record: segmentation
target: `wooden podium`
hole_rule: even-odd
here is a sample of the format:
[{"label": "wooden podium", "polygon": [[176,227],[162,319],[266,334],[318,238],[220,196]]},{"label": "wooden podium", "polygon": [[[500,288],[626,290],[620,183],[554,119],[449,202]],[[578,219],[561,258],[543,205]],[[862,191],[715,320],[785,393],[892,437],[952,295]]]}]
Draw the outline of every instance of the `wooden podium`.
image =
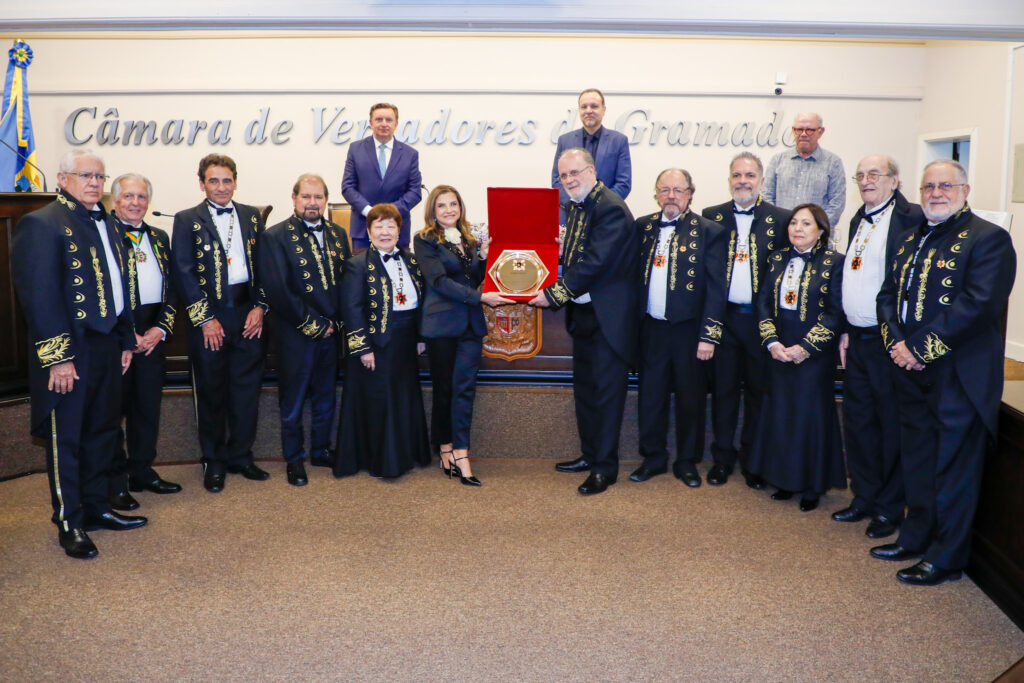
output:
[{"label": "wooden podium", "polygon": [[10,250],[15,227],[22,216],[43,207],[55,200],[55,193],[0,193],[0,225],[4,231],[0,241],[0,337],[0,397],[28,394],[27,337],[26,322],[16,299],[13,283],[11,256]]}]

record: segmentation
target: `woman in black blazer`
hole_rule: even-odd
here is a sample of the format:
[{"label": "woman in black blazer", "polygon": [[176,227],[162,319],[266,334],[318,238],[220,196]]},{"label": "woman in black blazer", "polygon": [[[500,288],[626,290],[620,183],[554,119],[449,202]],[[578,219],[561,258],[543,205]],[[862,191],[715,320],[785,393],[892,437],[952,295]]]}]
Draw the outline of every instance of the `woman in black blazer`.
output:
[{"label": "woman in black blazer", "polygon": [[844,255],[827,249],[829,225],[825,211],[813,203],[795,207],[788,229],[790,245],[770,255],[765,281],[757,301],[760,338],[770,356],[770,390],[763,403],[756,438],[746,467],[780,489],[771,497],[775,500],[789,500],[796,491],[801,492],[800,509],[807,512],[817,507],[820,495],[830,488],[846,488],[846,482],[834,388],[838,341],[844,319],[841,297]]},{"label": "woman in black blazer", "polygon": [[515,303],[495,292],[481,293],[478,288],[484,277],[489,240],[477,247],[466,218],[463,200],[454,187],[441,184],[431,192],[425,205],[425,228],[415,236],[414,247],[426,284],[421,323],[421,335],[426,339],[433,390],[431,441],[440,448],[441,469],[450,476],[457,475],[463,484],[479,486],[480,482],[472,473],[468,457],[476,377],[482,350],[482,340],[486,333],[486,325],[481,303],[492,306]]}]

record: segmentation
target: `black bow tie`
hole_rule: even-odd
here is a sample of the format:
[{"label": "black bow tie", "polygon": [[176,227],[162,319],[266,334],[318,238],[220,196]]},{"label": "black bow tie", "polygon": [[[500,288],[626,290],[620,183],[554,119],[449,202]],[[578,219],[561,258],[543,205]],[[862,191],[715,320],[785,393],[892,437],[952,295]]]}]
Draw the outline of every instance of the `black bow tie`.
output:
[{"label": "black bow tie", "polygon": [[140,227],[136,227],[126,224],[125,229],[130,232],[133,232],[139,234],[148,234],[150,231],[149,226],[143,225]]},{"label": "black bow tie", "polygon": [[677,218],[670,221],[666,221],[662,220],[658,225],[663,228],[668,227],[674,227],[678,225],[679,219]]},{"label": "black bow tie", "polygon": [[104,210],[101,208],[91,210],[87,210],[90,216],[93,221],[102,221],[104,216]]},{"label": "black bow tie", "polygon": [[323,231],[324,227],[324,223],[319,223],[315,225],[307,225],[308,229],[318,233]]},{"label": "black bow tie", "polygon": [[747,215],[754,216],[754,209],[752,208],[746,210],[742,210],[738,208],[734,207],[734,215]]},{"label": "black bow tie", "polygon": [[210,209],[216,212],[216,215],[220,215],[229,214],[233,212],[233,207],[230,206],[225,208],[221,208],[209,202],[208,203]]},{"label": "black bow tie", "polygon": [[396,260],[400,258],[400,253],[397,251],[391,254],[383,254],[382,257],[385,263],[392,259],[396,259]]},{"label": "black bow tie", "polygon": [[865,212],[862,218],[870,224],[874,223],[876,217],[884,211],[895,202],[895,194],[893,197],[883,205],[870,212]]}]

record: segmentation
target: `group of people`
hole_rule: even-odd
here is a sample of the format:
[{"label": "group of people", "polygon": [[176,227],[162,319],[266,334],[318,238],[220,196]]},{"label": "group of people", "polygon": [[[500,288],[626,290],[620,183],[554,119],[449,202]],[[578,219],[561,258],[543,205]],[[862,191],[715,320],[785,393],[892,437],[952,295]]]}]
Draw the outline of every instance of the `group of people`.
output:
[{"label": "group of people", "polygon": [[[578,97],[582,128],[561,136],[551,181],[563,194],[564,229],[559,277],[527,303],[563,309],[573,345],[573,384],[580,457],[555,465],[563,472],[589,472],[578,492],[597,495],[617,482],[619,439],[631,368],[638,372],[640,466],[629,477],[638,483],[667,472],[670,396],[675,395],[676,454],[671,470],[687,487],[701,486],[706,396],[711,392],[712,459],[706,483],[724,485],[738,465],[747,484],[812,511],[825,491],[852,483],[853,503],[831,516],[841,523],[868,519],[869,538],[899,537],[870,551],[881,560],[921,560],[896,574],[905,583],[931,585],[958,578],[966,562],[985,449],[995,432],[1002,379],[1002,339],[997,326],[1015,277],[1015,257],[1008,233],[970,212],[966,171],[951,159],[924,168],[919,206],[903,197],[896,162],[884,154],[864,157],[853,177],[864,203],[853,218],[845,256],[828,243],[846,198],[842,162],[817,144],[824,131],[820,115],[800,113],[793,124],[795,150],[778,153],[766,169],[757,155],[742,151],[729,163],[729,202],[694,211],[694,178],[683,168],[666,168],[653,182],[657,212],[635,220],[624,201],[633,181],[625,136],[603,127],[604,95],[591,88]],[[281,442],[289,484],[307,484],[306,460],[343,476],[362,471],[394,478],[439,454],[441,471],[467,485],[481,486],[468,461],[475,386],[485,328],[482,307],[515,303],[495,292],[480,293],[490,244],[472,234],[458,190],[440,184],[427,197],[424,226],[410,247],[409,212],[421,199],[417,153],[394,138],[398,108],[384,102],[370,108],[371,136],[350,146],[341,191],[352,207],[351,234],[326,218],[328,185],[314,173],[301,175],[292,189],[294,215],[266,230],[258,209],[234,201],[238,171],[231,158],[211,153],[198,166],[202,203],[175,215],[172,236],[144,222],[153,187],[141,174],[120,175],[111,185],[114,217],[99,204],[106,178],[102,161],[88,150],[72,150],[61,160],[57,201],[21,220],[13,242],[14,277],[31,333],[32,433],[47,443],[47,466],[60,544],[72,558],[98,554],[87,531],[143,526],[132,491],[177,492],[152,469],[159,418],[163,346],[180,306],[186,310],[205,489],[219,492],[229,472],[260,481],[270,476],[252,460],[267,311],[276,316]],[[345,382],[335,450],[330,449],[339,343],[346,353]],[[432,424],[427,430],[416,357],[427,349],[433,390]],[[845,367],[842,432],[833,395],[836,361]],[[313,416],[308,449],[300,420],[307,399]]]}]

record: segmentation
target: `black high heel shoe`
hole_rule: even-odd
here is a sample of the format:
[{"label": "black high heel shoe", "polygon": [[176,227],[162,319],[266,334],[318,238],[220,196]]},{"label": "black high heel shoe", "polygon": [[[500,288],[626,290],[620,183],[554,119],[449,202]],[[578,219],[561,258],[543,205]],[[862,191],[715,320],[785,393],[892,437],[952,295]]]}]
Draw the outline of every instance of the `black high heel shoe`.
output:
[{"label": "black high heel shoe", "polygon": [[468,456],[456,457],[452,464],[452,469],[453,473],[457,474],[460,480],[463,485],[478,486],[483,486],[479,479],[472,475],[467,477],[462,474],[461,468],[457,463],[459,460],[468,459]]},{"label": "black high heel shoe", "polygon": [[446,451],[440,451],[441,459],[440,457],[439,465],[442,472],[450,478],[453,476],[454,467],[445,467],[443,456],[445,454],[453,454],[453,450]]}]

